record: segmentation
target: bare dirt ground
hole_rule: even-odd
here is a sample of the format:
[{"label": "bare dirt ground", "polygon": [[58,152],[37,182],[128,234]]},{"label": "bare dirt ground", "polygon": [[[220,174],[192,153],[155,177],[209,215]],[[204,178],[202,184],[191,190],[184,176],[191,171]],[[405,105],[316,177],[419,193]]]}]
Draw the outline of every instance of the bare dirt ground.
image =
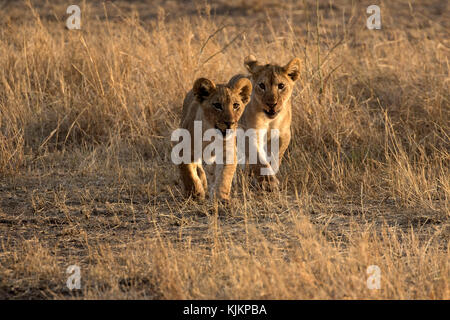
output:
[{"label": "bare dirt ground", "polygon": [[[66,1],[0,1],[0,298],[9,299],[449,299],[450,109],[449,105],[450,9],[447,1],[381,1],[382,30],[367,30],[366,25],[368,2],[334,1],[158,1],[81,1],[82,30],[66,30]],[[302,77],[293,94],[293,138],[279,174],[283,187],[279,192],[267,193],[251,188],[242,170],[237,173],[232,205],[227,209],[212,203],[183,199],[180,178],[170,159],[170,133],[177,128],[182,100],[196,78],[204,76],[223,83],[236,73],[244,73],[243,60],[250,52],[262,60],[284,64],[296,55],[303,61]],[[81,290],[68,290],[66,268],[76,264],[81,270]],[[381,289],[367,289],[367,266],[378,265],[381,271]]]}]

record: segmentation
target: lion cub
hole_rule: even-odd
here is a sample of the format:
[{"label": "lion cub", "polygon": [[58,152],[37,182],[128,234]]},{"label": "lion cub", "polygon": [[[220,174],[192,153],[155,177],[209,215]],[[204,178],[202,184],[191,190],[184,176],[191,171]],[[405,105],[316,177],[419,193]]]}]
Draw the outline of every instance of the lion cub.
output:
[{"label": "lion cub", "polygon": [[[250,98],[252,87],[251,81],[245,78],[226,84],[216,84],[205,78],[196,79],[192,90],[188,92],[184,100],[180,127],[188,130],[191,136],[191,163],[184,163],[179,165],[180,171],[186,194],[203,199],[207,190],[209,178],[213,179],[209,192],[211,196],[223,201],[228,201],[233,177],[237,167],[236,146],[236,129],[240,118]],[[202,154],[196,154],[195,144],[200,143],[202,153],[210,141],[199,141],[207,129],[213,129],[220,137],[224,155],[230,152],[229,148],[231,147],[232,161],[223,161],[221,165],[213,159],[203,159],[212,162],[213,173],[208,175],[208,180],[202,166]],[[201,137],[195,137],[194,128],[199,124],[194,121],[201,121]]]},{"label": "lion cub", "polygon": [[[267,190],[278,188],[279,182],[275,175],[291,139],[291,117],[292,109],[290,99],[295,83],[299,78],[301,63],[299,58],[294,58],[290,62],[283,66],[272,64],[262,64],[256,60],[255,56],[250,55],[245,59],[244,64],[249,72],[253,86],[253,90],[250,103],[248,105],[240,121],[244,130],[255,129],[257,133],[257,145],[253,147],[257,150],[259,160],[257,164],[250,164],[251,171],[256,175],[263,188]],[[271,133],[271,129],[278,129],[278,135],[279,143],[277,161],[275,161],[277,167],[273,169],[267,160],[261,160],[266,158],[260,156],[261,152],[261,146],[266,147],[267,155],[271,156],[271,139],[274,138]],[[262,137],[258,133],[258,129],[262,129],[267,130],[267,143],[259,141]],[[265,172],[273,172],[270,174],[261,174],[263,168],[265,168]],[[235,81],[240,79],[235,77]]]}]

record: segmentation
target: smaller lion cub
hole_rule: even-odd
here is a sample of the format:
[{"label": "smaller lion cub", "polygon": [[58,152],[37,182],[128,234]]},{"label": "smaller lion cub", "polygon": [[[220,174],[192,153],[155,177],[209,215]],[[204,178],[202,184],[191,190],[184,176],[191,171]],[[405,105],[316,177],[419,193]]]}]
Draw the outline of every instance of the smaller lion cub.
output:
[{"label": "smaller lion cub", "polygon": [[[200,78],[195,81],[192,90],[188,92],[184,100],[180,127],[188,130],[191,137],[191,163],[181,163],[179,167],[186,194],[195,198],[204,199],[208,186],[208,180],[210,180],[209,195],[225,202],[229,200],[232,182],[237,165],[236,130],[240,118],[247,104],[250,100],[252,89],[251,80],[244,78],[225,84],[214,84],[210,79]],[[205,148],[212,142],[203,140],[204,132],[210,129],[220,140],[223,157],[231,152],[231,160],[219,162],[215,159],[202,159]],[[208,178],[202,166],[202,160],[209,161],[213,170],[207,170]],[[201,121],[201,136],[195,136],[195,129]],[[196,144],[201,146],[201,155],[195,148]]]}]

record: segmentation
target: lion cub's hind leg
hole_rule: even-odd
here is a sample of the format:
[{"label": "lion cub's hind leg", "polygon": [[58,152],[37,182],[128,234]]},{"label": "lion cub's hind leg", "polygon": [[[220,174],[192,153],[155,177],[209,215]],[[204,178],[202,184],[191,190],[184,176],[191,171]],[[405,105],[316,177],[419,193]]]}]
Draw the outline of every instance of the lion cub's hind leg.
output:
[{"label": "lion cub's hind leg", "polygon": [[193,196],[194,198],[203,199],[205,198],[205,192],[207,185],[205,174],[201,166],[201,165],[193,163],[188,164],[180,164],[180,171],[184,186],[185,190],[187,196]]}]

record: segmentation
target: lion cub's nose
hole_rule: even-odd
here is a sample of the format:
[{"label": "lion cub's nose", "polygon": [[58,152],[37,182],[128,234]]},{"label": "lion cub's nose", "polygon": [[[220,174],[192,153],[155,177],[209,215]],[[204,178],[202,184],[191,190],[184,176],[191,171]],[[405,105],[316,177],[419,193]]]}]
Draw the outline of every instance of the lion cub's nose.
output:
[{"label": "lion cub's nose", "polygon": [[235,123],[236,122],[224,122],[224,124],[225,124],[227,129],[231,129],[232,127]]},{"label": "lion cub's nose", "polygon": [[275,103],[266,103],[267,106],[272,109],[275,108],[276,104],[277,105],[276,101]]}]

